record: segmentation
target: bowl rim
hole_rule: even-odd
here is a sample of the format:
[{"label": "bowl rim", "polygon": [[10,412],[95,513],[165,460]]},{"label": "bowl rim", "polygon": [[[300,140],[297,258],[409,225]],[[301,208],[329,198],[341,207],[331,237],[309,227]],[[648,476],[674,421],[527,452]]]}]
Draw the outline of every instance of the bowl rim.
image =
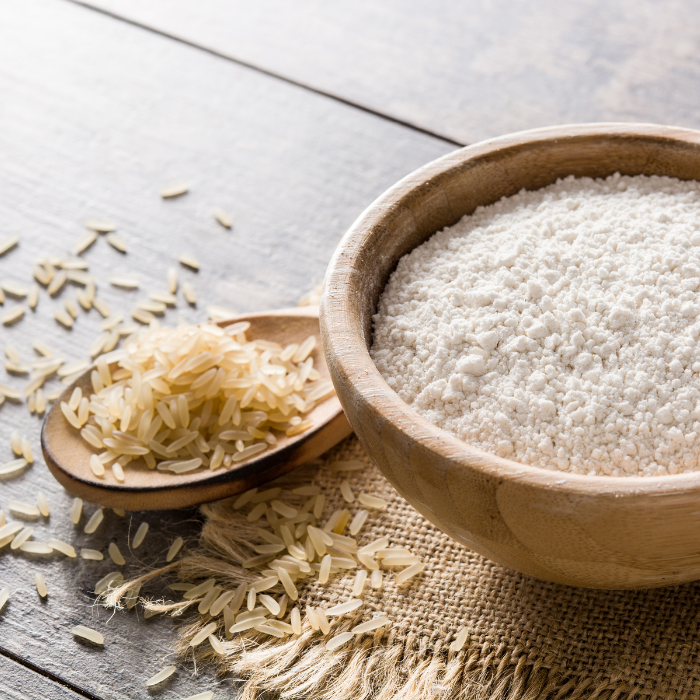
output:
[{"label": "bowl rim", "polygon": [[551,470],[496,456],[472,445],[430,422],[401,399],[382,377],[371,359],[359,320],[353,321],[347,311],[350,288],[347,271],[353,270],[372,231],[380,225],[387,214],[405,206],[405,201],[416,189],[427,186],[442,188],[436,180],[468,162],[492,155],[499,151],[526,148],[544,142],[596,137],[640,138],[651,141],[681,142],[700,147],[700,130],[643,123],[598,122],[547,127],[517,132],[482,141],[453,151],[413,171],[387,190],[365,209],[342,238],[330,262],[324,281],[320,307],[321,329],[328,365],[336,368],[332,375],[339,396],[336,374],[342,374],[342,380],[364,408],[383,416],[406,436],[452,464],[481,472],[486,476],[504,480],[514,480],[526,486],[549,489],[577,496],[623,498],[700,493],[700,472],[655,476],[591,476]]}]

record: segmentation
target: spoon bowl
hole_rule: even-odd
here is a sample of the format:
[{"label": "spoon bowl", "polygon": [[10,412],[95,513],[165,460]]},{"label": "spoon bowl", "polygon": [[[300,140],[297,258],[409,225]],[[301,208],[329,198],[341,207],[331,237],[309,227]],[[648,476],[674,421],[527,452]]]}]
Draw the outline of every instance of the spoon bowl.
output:
[{"label": "spoon bowl", "polygon": [[[41,437],[41,446],[47,466],[59,483],[71,493],[92,503],[131,510],[161,510],[190,506],[224,498],[260,485],[322,454],[352,432],[351,428],[335,394],[320,403],[304,416],[313,421],[313,426],[303,433],[291,437],[277,433],[278,442],[264,452],[249,459],[215,471],[204,468],[181,474],[151,470],[141,458],[128,464],[128,479],[123,483],[118,482],[108,468],[102,478],[95,476],[89,465],[90,456],[96,452],[66,420],[60,409],[60,401],[67,401],[75,388],[80,387],[86,396],[92,393],[89,370],[68,387],[54,405],[44,421]],[[251,323],[247,336],[278,342],[282,345],[300,343],[310,335],[319,336],[318,308],[302,307],[247,315],[217,322],[221,327],[242,321]],[[315,368],[323,378],[329,378],[329,372],[320,343],[312,353]]]}]

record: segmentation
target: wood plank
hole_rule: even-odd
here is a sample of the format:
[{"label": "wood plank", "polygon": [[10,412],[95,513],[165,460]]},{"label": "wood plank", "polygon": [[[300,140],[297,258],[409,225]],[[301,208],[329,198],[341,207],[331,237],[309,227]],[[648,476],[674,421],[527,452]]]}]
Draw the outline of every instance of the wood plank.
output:
[{"label": "wood plank", "polygon": [[700,84],[700,29],[696,20],[696,4],[688,0],[662,3],[657,0],[611,3],[598,0],[564,3],[552,0],[457,3],[449,0],[360,0],[343,4],[309,0],[290,3],[283,0],[201,0],[197,3],[156,0],[85,0],[90,4],[400,119],[464,143],[528,128],[586,121],[642,121],[700,128],[698,96]]},{"label": "wood plank", "polygon": [[[52,0],[6,0],[0,30],[0,146],[3,167],[0,171],[0,240],[16,232],[22,237],[19,246],[0,258],[0,278],[31,284],[30,267],[42,255],[70,256],[73,245],[85,232],[83,220],[96,217],[114,220],[130,249],[123,256],[100,239],[83,256],[99,279],[98,296],[127,315],[134,302],[151,289],[164,289],[167,268],[178,267],[181,280],[194,282],[202,303],[191,309],[179,295],[178,308],[167,313],[166,321],[205,319],[205,304],[213,303],[242,312],[291,305],[321,277],[338,239],[364,207],[402,175],[451,149],[449,145],[183,45],[73,5]],[[154,617],[144,622],[138,610],[113,615],[92,605],[94,582],[116,566],[112,563],[22,556],[3,548],[0,552],[0,588],[7,585],[13,594],[0,616],[0,648],[69,683],[91,697],[123,700],[145,696],[145,680],[173,660],[174,623]],[[198,532],[195,510],[128,515],[122,519],[109,510],[96,535],[87,535],[68,520],[71,496],[59,488],[40,459],[22,475],[0,483],[0,509],[13,499],[32,502],[38,489],[46,493],[51,509],[50,519],[36,523],[35,540],[58,537],[76,545],[105,551],[109,542],[116,541],[128,560],[127,575],[162,560],[169,544],[179,534],[192,541]],[[71,332],[54,322],[52,312],[76,292],[72,285],[52,300],[42,289],[37,309],[10,328],[0,325],[0,346],[11,341],[26,362],[35,357],[29,343],[41,338],[68,360],[85,357],[88,344],[101,332],[97,311],[81,312]],[[30,437],[37,456],[40,420],[7,400],[0,408],[0,464],[12,458],[8,439],[13,428]],[[222,694],[231,694],[230,680],[220,681],[185,664],[158,697],[179,698],[222,685]],[[69,628],[82,623],[104,632],[104,650],[74,641]],[[144,286],[137,292],[120,291],[105,282],[115,272],[137,275]],[[176,200],[163,201],[157,192],[163,185],[182,180],[190,182],[190,193]],[[130,554],[127,538],[144,519],[152,528],[143,547]],[[180,252],[194,253],[201,261],[200,273],[189,272],[175,262]],[[213,208],[221,206],[234,216],[233,231],[226,231],[213,219]],[[33,579],[36,570],[45,574],[49,596],[39,601]],[[27,380],[0,372],[0,381],[21,388]],[[144,591],[156,596],[163,588],[156,583]],[[7,298],[0,314],[17,303]]]},{"label": "wood plank", "polygon": [[39,696],[44,700],[84,700],[85,696],[74,692],[68,688],[55,682],[4,656],[0,655],[0,696],[5,700],[33,700]]}]

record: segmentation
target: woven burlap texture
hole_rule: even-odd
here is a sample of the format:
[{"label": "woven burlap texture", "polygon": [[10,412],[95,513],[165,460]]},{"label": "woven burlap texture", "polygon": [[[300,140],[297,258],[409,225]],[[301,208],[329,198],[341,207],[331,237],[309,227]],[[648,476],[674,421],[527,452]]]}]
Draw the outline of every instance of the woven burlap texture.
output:
[{"label": "woven burlap texture", "polygon": [[[407,547],[427,564],[425,572],[398,588],[388,575],[379,593],[366,586],[362,608],[332,624],[331,636],[383,612],[394,622],[392,628],[366,635],[331,653],[325,650],[326,639],[304,622],[303,635],[276,639],[251,632],[226,639],[221,615],[216,619],[226,652],[222,658],[206,642],[197,647],[197,663],[208,663],[243,680],[241,697],[252,700],[265,692],[310,700],[422,700],[429,698],[489,700],[602,699],[662,698],[669,700],[700,697],[700,672],[697,613],[700,608],[700,586],[692,584],[671,588],[629,592],[578,589],[539,581],[502,567],[464,548],[429,523],[400,497],[372,463],[353,436],[316,462],[277,482],[290,488],[313,479],[330,497],[321,522],[337,507],[346,507],[338,489],[343,478],[348,478],[355,493],[379,494],[390,503],[386,512],[372,511],[358,538],[360,545],[386,535],[393,546]],[[252,554],[245,542],[261,542],[244,513],[232,510],[232,499],[203,507],[206,520],[198,549],[171,567],[182,579],[195,581],[212,576],[225,588],[260,577],[238,566]],[[334,575],[326,586],[313,577],[299,582],[301,613],[307,605],[326,607],[350,598],[354,571]],[[183,614],[186,622],[180,628],[179,652],[191,657],[190,639],[212,619],[185,611],[190,602],[169,606],[152,602],[146,607]],[[363,460],[367,468],[348,476],[328,468],[337,460]],[[469,629],[468,643],[457,655],[447,648],[464,625]],[[348,506],[353,513],[362,506]]]}]

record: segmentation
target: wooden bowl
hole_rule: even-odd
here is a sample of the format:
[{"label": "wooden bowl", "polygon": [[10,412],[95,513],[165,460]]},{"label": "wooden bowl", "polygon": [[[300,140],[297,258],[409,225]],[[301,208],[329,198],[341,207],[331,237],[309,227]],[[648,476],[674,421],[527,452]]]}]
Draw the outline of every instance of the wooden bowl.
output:
[{"label": "wooden bowl", "polygon": [[658,175],[700,180],[700,132],[652,125],[620,124],[585,124],[528,131],[476,144],[434,161],[403,179],[372,204],[345,235],[330,265],[321,305],[321,329],[329,369],[345,413],[366,450],[399,493],[433,524],[469,548],[505,566],[544,580],[585,587],[627,589],[666,586],[700,579],[700,473],[656,477],[588,477],[527,466],[477,449],[424,419],[399,398],[381,377],[368,354],[372,332],[371,318],[384,287],[399,259],[443,227],[454,225],[461,217],[522,189],[536,190],[569,175],[600,178],[619,172],[625,175]]}]

